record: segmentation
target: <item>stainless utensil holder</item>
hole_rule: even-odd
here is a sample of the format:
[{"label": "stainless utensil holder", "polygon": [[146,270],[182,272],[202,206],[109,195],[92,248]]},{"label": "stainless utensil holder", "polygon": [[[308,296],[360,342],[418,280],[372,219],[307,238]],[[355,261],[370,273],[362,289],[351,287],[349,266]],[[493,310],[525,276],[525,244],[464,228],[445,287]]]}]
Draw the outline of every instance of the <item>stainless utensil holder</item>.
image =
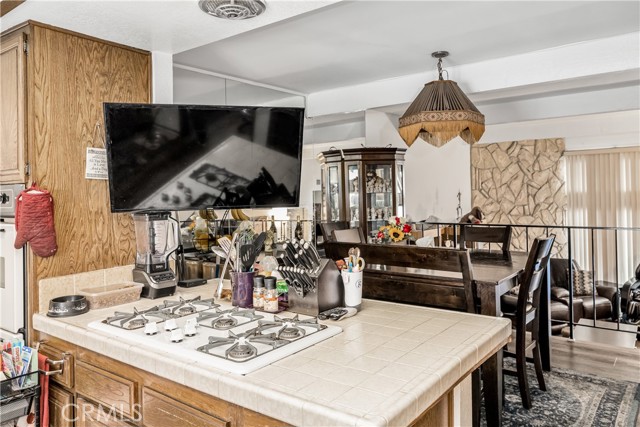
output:
[{"label": "stainless utensil holder", "polygon": [[311,316],[316,316],[321,312],[344,305],[344,290],[339,279],[340,273],[334,261],[323,258],[320,261],[320,266],[316,269],[316,273],[308,273],[314,282],[314,289],[306,294],[302,297],[290,288],[288,295],[289,304],[288,311]]}]

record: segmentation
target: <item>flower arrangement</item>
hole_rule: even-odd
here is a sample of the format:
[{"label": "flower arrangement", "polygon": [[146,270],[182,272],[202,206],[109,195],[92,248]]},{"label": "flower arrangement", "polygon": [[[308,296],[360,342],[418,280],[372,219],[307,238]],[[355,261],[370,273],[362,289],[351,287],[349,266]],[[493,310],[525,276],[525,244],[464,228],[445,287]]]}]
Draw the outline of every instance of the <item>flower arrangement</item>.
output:
[{"label": "flower arrangement", "polygon": [[398,216],[389,219],[388,224],[380,227],[377,236],[378,242],[381,243],[400,242],[404,240],[412,240],[413,236],[410,234],[412,230],[411,225],[407,223],[407,219],[403,217],[396,217]]}]

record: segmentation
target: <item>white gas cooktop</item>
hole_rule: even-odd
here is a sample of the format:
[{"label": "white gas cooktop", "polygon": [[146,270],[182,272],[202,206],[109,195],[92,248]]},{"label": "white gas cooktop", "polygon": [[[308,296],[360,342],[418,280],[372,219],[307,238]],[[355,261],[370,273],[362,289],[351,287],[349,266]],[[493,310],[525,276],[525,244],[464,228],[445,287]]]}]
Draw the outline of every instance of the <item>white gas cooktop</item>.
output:
[{"label": "white gas cooktop", "polygon": [[[226,305],[222,306],[217,304],[202,305],[199,300],[197,305],[187,305],[193,308],[193,313],[179,317],[174,307],[165,307],[163,302],[158,305],[158,310],[148,310],[132,313],[116,313],[113,317],[100,321],[90,322],[88,328],[137,346],[154,351],[164,352],[186,361],[196,362],[201,365],[243,375],[254,371],[311,346],[343,331],[338,326],[318,324],[317,319],[285,312],[276,315],[250,309],[240,309]],[[170,299],[169,306],[176,301]]]}]

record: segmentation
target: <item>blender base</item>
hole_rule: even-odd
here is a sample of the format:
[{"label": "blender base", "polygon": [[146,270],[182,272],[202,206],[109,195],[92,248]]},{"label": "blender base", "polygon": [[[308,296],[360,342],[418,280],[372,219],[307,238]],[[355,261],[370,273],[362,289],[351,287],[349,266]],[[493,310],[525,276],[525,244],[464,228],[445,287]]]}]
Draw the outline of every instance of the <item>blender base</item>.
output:
[{"label": "blender base", "polygon": [[204,285],[208,282],[207,281],[206,279],[195,278],[197,279],[188,279],[179,281],[177,285],[180,287],[190,288],[193,287]]},{"label": "blender base", "polygon": [[174,295],[176,290],[176,286],[158,289],[145,284],[141,294],[141,298],[155,299],[160,298],[166,297]]},{"label": "blender base", "polygon": [[[176,290],[176,279],[172,271],[168,271],[158,272],[150,274],[138,268],[133,268],[133,281],[144,285],[141,294],[142,298],[156,299],[173,295]],[[163,280],[156,280],[161,278]]]}]

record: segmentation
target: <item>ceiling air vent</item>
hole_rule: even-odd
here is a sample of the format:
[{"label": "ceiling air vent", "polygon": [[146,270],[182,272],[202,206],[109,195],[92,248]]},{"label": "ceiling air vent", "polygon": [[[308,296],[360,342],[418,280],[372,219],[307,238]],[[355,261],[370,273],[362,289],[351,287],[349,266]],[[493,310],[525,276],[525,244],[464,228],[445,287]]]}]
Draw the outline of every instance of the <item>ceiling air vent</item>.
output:
[{"label": "ceiling air vent", "polygon": [[201,10],[208,14],[219,18],[231,20],[239,20],[253,18],[263,13],[266,9],[266,5],[264,1],[260,0],[200,0],[199,3]]}]

